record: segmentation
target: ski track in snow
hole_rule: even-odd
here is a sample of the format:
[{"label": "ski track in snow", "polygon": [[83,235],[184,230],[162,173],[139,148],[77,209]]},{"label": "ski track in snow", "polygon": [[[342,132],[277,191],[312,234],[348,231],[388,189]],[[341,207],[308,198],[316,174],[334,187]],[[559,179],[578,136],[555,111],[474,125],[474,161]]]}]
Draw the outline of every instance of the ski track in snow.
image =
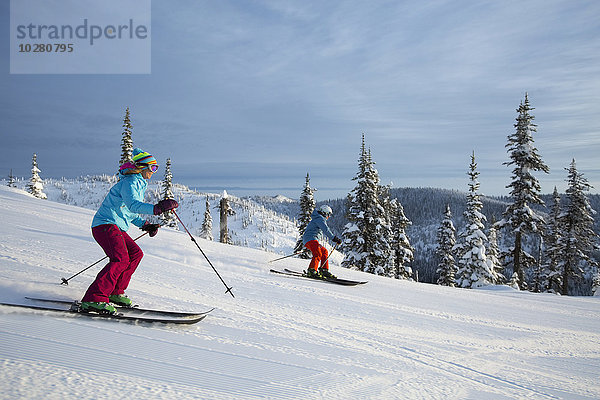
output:
[{"label": "ski track in snow", "polygon": [[[387,279],[331,266],[336,275],[370,282],[364,286],[346,287],[270,274],[269,267],[303,269],[309,261],[290,259],[268,265],[274,254],[199,240],[199,243],[237,297],[232,299],[187,235],[163,228],[157,237],[139,239],[145,255],[127,293],[145,307],[197,312],[217,307],[206,319],[193,326],[150,325],[101,320],[0,306],[0,399],[95,399],[99,398],[200,399],[600,399],[600,315],[598,298],[571,298],[503,290],[466,290]],[[60,278],[72,275],[103,256],[88,230],[93,211],[35,199],[14,189],[0,188],[0,301],[23,304],[25,296],[78,300],[104,262],[72,280],[68,286],[60,285]]]},{"label": "ski track in snow", "polygon": [[[282,383],[292,380],[297,376],[319,373],[306,368],[220,352],[197,345],[195,340],[177,342],[172,333],[164,338],[146,336],[147,328],[134,327],[126,333],[115,332],[113,327],[104,326],[104,340],[90,342],[84,338],[96,336],[98,328],[92,321],[70,321],[69,325],[58,319],[44,318],[35,332],[31,332],[31,321],[20,314],[10,318],[10,328],[3,332],[2,348],[20,348],[19,360],[35,361],[41,359],[59,368],[102,375],[107,374],[114,380],[124,377],[151,377],[160,386],[185,387],[188,392],[200,394],[229,394],[252,397],[260,395],[268,384],[277,387],[276,396],[283,398],[297,398],[303,389]],[[72,324],[76,324],[79,338],[72,337]],[[128,374],[122,374],[113,370],[115,366]],[[60,354],[70,354],[64,358]]]}]

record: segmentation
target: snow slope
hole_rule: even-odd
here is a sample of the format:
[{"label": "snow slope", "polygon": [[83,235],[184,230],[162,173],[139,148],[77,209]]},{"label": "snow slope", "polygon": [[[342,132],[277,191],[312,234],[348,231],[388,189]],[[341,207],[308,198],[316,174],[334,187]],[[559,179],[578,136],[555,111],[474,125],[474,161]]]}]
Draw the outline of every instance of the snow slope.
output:
[{"label": "snow slope", "polygon": [[[225,295],[223,286],[185,233],[164,228],[156,237],[139,239],[146,255],[127,293],[143,306],[194,311],[217,307],[204,321],[192,326],[151,325],[90,319],[0,306],[0,399],[96,399],[100,398],[189,399],[600,399],[600,297],[578,298],[516,292],[506,288],[491,290],[464,290],[377,277],[333,266],[331,270],[341,276],[371,281],[360,287],[347,287],[269,274],[269,266],[304,268],[307,261],[294,259],[268,265],[273,253],[197,240],[237,297]],[[69,276],[104,256],[88,231],[93,211],[34,198],[19,190],[0,186],[0,302],[24,302],[24,296],[51,297],[66,299],[80,298],[100,266],[73,279],[68,286],[60,285],[60,278]]]},{"label": "snow slope", "polygon": [[[228,228],[230,239],[234,244],[284,254],[290,254],[295,246],[298,235],[298,229],[294,220],[280,212],[275,212],[261,204],[269,202],[274,205],[293,201],[279,196],[275,198],[255,197],[260,203],[253,199],[241,198],[228,194],[229,204],[235,214],[228,218]],[[108,191],[118,181],[115,175],[98,175],[96,176],[85,176],[74,179],[44,179],[43,190],[50,200],[65,204],[74,205],[94,210],[98,209]],[[181,204],[177,211],[188,229],[194,234],[200,234],[206,208],[205,202],[208,196],[213,224],[212,235],[219,242],[220,219],[218,206],[223,194],[205,193],[193,190],[184,185],[173,184],[174,197]],[[155,203],[162,199],[162,181],[151,178],[146,191],[146,202]],[[21,179],[16,180],[16,187],[25,190],[30,180]],[[0,180],[0,186],[7,186],[7,180]]]}]

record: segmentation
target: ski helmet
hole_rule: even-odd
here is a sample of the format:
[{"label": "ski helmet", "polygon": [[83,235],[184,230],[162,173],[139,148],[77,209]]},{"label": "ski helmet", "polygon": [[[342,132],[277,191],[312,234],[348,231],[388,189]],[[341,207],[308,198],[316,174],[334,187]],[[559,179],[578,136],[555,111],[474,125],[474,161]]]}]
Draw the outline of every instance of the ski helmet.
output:
[{"label": "ski helmet", "polygon": [[331,216],[332,214],[332,210],[330,206],[326,205],[323,205],[319,207],[318,212],[322,215],[326,217]]}]

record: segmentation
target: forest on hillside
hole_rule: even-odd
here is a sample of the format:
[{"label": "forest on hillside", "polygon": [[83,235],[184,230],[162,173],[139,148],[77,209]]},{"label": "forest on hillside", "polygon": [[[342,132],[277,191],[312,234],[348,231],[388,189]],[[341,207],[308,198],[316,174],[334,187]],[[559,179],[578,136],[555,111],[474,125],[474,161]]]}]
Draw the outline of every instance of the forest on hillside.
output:
[{"label": "forest on hillside", "polygon": [[[390,190],[390,197],[397,199],[403,205],[405,214],[412,223],[407,229],[407,234],[413,247],[415,247],[414,255],[415,259],[411,266],[417,275],[420,282],[435,283],[437,279],[436,271],[439,260],[435,253],[437,245],[436,237],[438,228],[442,221],[446,205],[450,206],[454,224],[458,228],[465,224],[464,213],[466,209],[466,199],[467,193],[462,191],[434,188],[397,188]],[[482,212],[486,217],[487,221],[485,225],[489,229],[490,224],[501,219],[509,204],[509,197],[482,196],[483,207]],[[299,209],[298,201],[282,200],[277,198],[264,196],[253,196],[252,199],[277,212],[284,214],[293,219],[298,217]],[[318,202],[317,206],[327,204],[333,208],[333,214],[328,223],[334,232],[341,233],[348,222],[346,215],[346,199],[332,199]],[[541,195],[546,207],[536,206],[537,211],[544,215],[548,215],[548,208],[552,201],[552,195]],[[508,248],[511,244],[511,236],[501,230],[498,239],[501,248]],[[588,198],[593,209],[600,210],[600,195],[590,194]],[[533,242],[529,241],[526,246],[530,252],[536,252],[539,245],[538,241]],[[600,235],[600,219],[595,218],[594,231]],[[592,257],[600,261],[600,252],[595,252]],[[588,289],[592,282],[582,282],[583,286]],[[504,275],[509,278],[511,271],[507,270]]]}]

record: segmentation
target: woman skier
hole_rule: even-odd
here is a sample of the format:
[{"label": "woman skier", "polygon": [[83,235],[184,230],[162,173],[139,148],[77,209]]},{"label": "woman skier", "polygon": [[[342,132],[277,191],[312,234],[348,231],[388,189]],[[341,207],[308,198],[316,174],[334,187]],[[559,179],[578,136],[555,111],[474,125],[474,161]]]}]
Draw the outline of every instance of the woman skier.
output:
[{"label": "woman skier", "polygon": [[152,155],[137,148],[133,150],[133,162],[126,162],[119,169],[119,180],[109,191],[95,215],[92,222],[92,234],[94,238],[109,258],[109,263],[100,271],[95,280],[90,286],[82,299],[81,306],[82,311],[113,314],[117,311],[111,303],[123,306],[132,306],[132,301],[124,293],[132,276],[143,256],[143,252],[130,236],[126,233],[131,224],[138,226],[152,237],[156,235],[160,225],[147,222],[138,214],[152,214],[157,215],[178,207],[177,201],[170,199],[161,200],[155,205],[143,202],[148,181],[158,169],[158,163]]},{"label": "woman skier", "polygon": [[302,237],[304,246],[310,250],[313,256],[309,266],[306,272],[307,277],[321,279],[331,279],[336,277],[329,272],[328,254],[328,250],[318,242],[323,238],[323,233],[337,245],[341,244],[341,239],[334,235],[329,228],[326,221],[332,214],[332,209],[327,205],[322,205],[311,214],[311,219],[306,228]]}]

